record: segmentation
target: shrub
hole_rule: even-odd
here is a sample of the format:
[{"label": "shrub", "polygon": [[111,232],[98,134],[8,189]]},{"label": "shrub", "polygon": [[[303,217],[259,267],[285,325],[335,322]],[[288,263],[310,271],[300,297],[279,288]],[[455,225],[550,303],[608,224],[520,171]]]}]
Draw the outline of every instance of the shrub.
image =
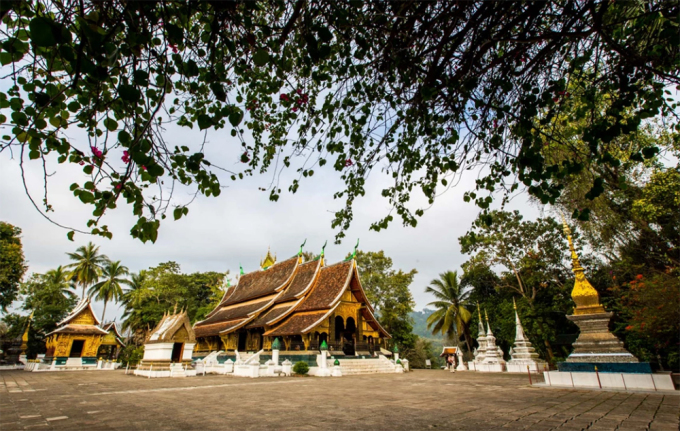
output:
[{"label": "shrub", "polygon": [[296,374],[301,375],[305,375],[307,374],[309,370],[309,366],[306,362],[302,361],[298,361],[293,367],[293,372]]},{"label": "shrub", "polygon": [[144,351],[144,346],[137,347],[133,345],[127,345],[121,352],[118,358],[121,362],[123,366],[131,365],[132,366],[136,365],[143,357]]}]

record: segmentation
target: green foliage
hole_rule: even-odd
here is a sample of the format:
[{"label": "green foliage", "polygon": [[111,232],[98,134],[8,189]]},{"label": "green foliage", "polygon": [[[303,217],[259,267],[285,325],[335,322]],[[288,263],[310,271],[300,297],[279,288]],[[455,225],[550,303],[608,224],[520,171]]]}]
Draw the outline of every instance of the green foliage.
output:
[{"label": "green foliage", "polygon": [[472,351],[471,344],[471,338],[469,332],[469,324],[471,317],[471,313],[466,307],[469,295],[469,291],[463,289],[459,282],[457,272],[451,271],[447,271],[438,275],[440,279],[433,279],[424,291],[432,295],[437,299],[428,305],[435,307],[435,311],[428,317],[427,321],[428,329],[431,330],[433,335],[439,333],[446,335],[448,339],[453,339],[457,340],[463,335],[468,351]]},{"label": "green foliage", "polygon": [[99,280],[102,272],[102,266],[108,262],[108,257],[99,253],[99,247],[90,242],[86,246],[81,246],[73,253],[67,253],[70,260],[75,261],[65,267],[71,269],[71,279],[78,285],[82,286],[82,296],[84,299],[86,288]]},{"label": "green foliage", "polygon": [[77,303],[77,298],[73,293],[67,279],[67,273],[60,267],[45,274],[32,274],[26,282],[22,284],[20,292],[23,303],[21,309],[28,313],[24,317],[17,314],[9,314],[2,318],[10,328],[10,334],[20,336],[25,331],[28,320],[28,314],[33,313],[33,317],[30,324],[28,348],[28,354],[32,357],[39,353],[45,353],[44,339],[46,334],[56,329],[58,322],[65,318]]},{"label": "green foliage", "polygon": [[122,349],[119,356],[119,360],[122,364],[122,366],[135,366],[140,362],[143,357],[144,353],[144,347],[142,346],[128,345]]},{"label": "green foliage", "polygon": [[21,281],[27,268],[24,256],[20,237],[21,233],[21,229],[4,222],[0,221],[0,309],[5,312],[10,305],[18,296]]},{"label": "green foliage", "polygon": [[112,300],[118,302],[123,296],[123,285],[130,284],[129,280],[125,278],[129,273],[128,268],[122,265],[120,261],[113,261],[107,260],[101,269],[103,281],[92,286],[88,292],[89,296],[93,296],[98,300],[103,300],[104,306],[101,319],[104,322],[107,303]]},{"label": "green foliage", "polygon": [[409,360],[409,368],[420,369],[424,369],[426,366],[426,360],[430,360],[433,368],[436,368],[439,361],[437,349],[433,344],[432,341],[418,336],[413,348],[404,350],[401,356]]},{"label": "green foliage", "polygon": [[309,366],[306,362],[302,361],[299,361],[294,365],[292,369],[295,374],[300,375],[306,375],[309,371]]},{"label": "green foliage", "polygon": [[[30,2],[3,2],[0,62],[10,70],[11,87],[0,94],[0,122],[9,125],[0,145],[21,147],[21,154],[40,163],[50,154],[88,176],[86,184],[74,183],[70,190],[84,205],[93,206],[88,226],[92,234],[112,237],[101,217],[122,202],[129,204],[137,221],[130,234],[143,241],[155,241],[167,208],[186,216],[155,196],[149,189],[173,181],[192,186],[208,197],[221,192],[215,166],[205,158],[202,147],[173,147],[162,139],[165,123],[203,130],[229,129],[230,135],[243,146],[242,169],[230,172],[234,180],[287,166],[300,169],[300,179],[314,176],[313,166],[331,164],[346,185],[334,195],[345,201],[332,223],[341,239],[353,216],[352,205],[364,192],[371,170],[382,169],[395,180],[383,193],[405,225],[415,226],[424,209],[410,207],[413,191],[423,192],[429,205],[454,176],[485,163],[489,170],[465,196],[486,210],[495,191],[511,192],[522,186],[543,203],[555,203],[563,189],[559,179],[593,165],[616,169],[623,156],[607,151],[608,142],[636,132],[649,118],[662,117],[669,130],[677,130],[676,99],[667,97],[666,87],[680,84],[680,42],[677,31],[678,16],[674,2],[410,2],[323,2],[81,2],[69,7],[45,0]],[[572,142],[535,125],[565,117],[580,124],[584,151],[554,162],[541,153],[546,143],[570,152]],[[89,149],[69,139],[68,128],[76,126],[96,138],[98,146]],[[628,157],[640,164],[658,151],[652,146]],[[595,199],[603,190],[603,180],[597,180],[582,194]],[[599,115],[593,115],[596,95],[606,95],[610,100]],[[285,186],[274,182],[269,189],[271,200],[278,200]],[[371,226],[378,231],[394,220],[392,212]],[[297,192],[301,180],[294,179],[288,190]],[[574,208],[576,217],[586,218],[588,213]],[[299,137],[291,141],[289,131],[295,130]],[[45,199],[45,211],[53,209]]]},{"label": "green foliage", "polygon": [[132,276],[129,290],[123,295],[124,315],[123,328],[132,330],[136,343],[142,343],[147,331],[154,328],[166,312],[171,312],[175,309],[185,309],[192,322],[200,320],[215,307],[223,295],[224,281],[227,274],[212,272],[185,274],[181,273],[180,266],[175,262],[166,262]]},{"label": "green foliage", "polygon": [[413,323],[409,315],[413,310],[415,303],[409,288],[417,271],[413,268],[409,273],[393,269],[392,259],[386,256],[383,251],[375,252],[365,252],[359,250],[356,255],[357,265],[363,287],[380,323],[392,336],[394,342],[403,348],[413,348],[416,338],[413,332]]}]

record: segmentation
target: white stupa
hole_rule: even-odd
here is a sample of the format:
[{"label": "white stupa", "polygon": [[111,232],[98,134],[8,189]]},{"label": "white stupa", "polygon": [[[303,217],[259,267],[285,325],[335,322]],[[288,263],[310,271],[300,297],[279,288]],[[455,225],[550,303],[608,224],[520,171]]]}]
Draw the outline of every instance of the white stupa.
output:
[{"label": "white stupa", "polygon": [[516,304],[513,297],[513,304],[515,312],[516,322],[516,336],[513,349],[511,349],[511,360],[507,362],[507,368],[508,372],[527,372],[527,367],[532,372],[539,372],[548,371],[548,365],[546,361],[541,360],[530,342],[525,335],[521,322],[518,315]]},{"label": "white stupa", "polygon": [[503,351],[495,343],[496,339],[491,330],[488,320],[488,315],[485,310],[485,315],[487,323],[486,344],[485,356],[481,363],[476,364],[477,371],[484,372],[504,372],[506,363],[503,357]]},{"label": "white stupa", "polygon": [[474,351],[474,361],[468,361],[468,366],[469,370],[477,370],[477,365],[481,363],[485,357],[486,348],[487,344],[486,337],[486,332],[484,328],[483,321],[481,317],[481,313],[480,308],[478,303],[477,305],[479,318],[478,327],[478,339],[477,337],[478,347]]}]

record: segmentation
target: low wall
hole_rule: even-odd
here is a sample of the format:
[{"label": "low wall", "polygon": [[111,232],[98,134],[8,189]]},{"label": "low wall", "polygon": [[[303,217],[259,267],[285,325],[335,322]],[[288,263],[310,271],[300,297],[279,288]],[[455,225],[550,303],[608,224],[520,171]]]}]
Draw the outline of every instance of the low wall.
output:
[{"label": "low wall", "polygon": [[674,391],[675,389],[670,373],[651,373],[647,374],[633,373],[612,373],[578,372],[544,371],[545,384],[548,386],[582,388],[592,388],[634,390],[669,391]]}]

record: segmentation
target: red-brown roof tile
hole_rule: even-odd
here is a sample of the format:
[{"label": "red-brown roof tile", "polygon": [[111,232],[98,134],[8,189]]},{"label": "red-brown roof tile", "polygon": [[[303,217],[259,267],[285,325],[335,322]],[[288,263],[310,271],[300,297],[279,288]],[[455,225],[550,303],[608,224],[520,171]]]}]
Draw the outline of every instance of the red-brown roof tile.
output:
[{"label": "red-brown roof tile", "polygon": [[197,328],[206,325],[208,325],[220,322],[249,317],[249,315],[267,305],[271,300],[271,298],[266,299],[245,305],[228,308],[223,308],[203,321],[196,323],[195,327]]},{"label": "red-brown roof tile", "polygon": [[296,302],[292,302],[288,305],[275,308],[271,308],[268,312],[262,314],[246,326],[248,328],[261,327],[265,326],[266,323],[281,317],[289,311],[290,311],[297,301]]},{"label": "red-brown roof tile", "polygon": [[222,322],[217,323],[208,325],[204,325],[194,328],[194,332],[196,337],[202,337],[219,335],[220,332],[227,331],[236,327],[247,319],[237,319],[237,320]]},{"label": "red-brown roof tile", "polygon": [[307,262],[299,266],[296,272],[294,279],[284,291],[281,296],[277,298],[276,303],[282,303],[293,299],[300,296],[310,288],[316,274],[320,267],[320,260]]},{"label": "red-brown roof tile", "polygon": [[304,330],[314,326],[320,322],[328,311],[320,311],[315,313],[303,314],[295,314],[287,319],[284,323],[278,326],[264,335],[268,336],[280,336],[300,334]]},{"label": "red-brown roof tile", "polygon": [[242,275],[234,292],[224,303],[226,305],[233,304],[264,296],[277,292],[287,283],[294,273],[298,263],[298,257],[296,256],[285,261],[276,264],[266,270],[261,271],[257,271]]},{"label": "red-brown roof tile", "polygon": [[327,267],[321,268],[320,273],[311,291],[299,306],[294,310],[297,312],[328,309],[332,307],[345,288],[353,269],[353,261],[346,261]]}]

